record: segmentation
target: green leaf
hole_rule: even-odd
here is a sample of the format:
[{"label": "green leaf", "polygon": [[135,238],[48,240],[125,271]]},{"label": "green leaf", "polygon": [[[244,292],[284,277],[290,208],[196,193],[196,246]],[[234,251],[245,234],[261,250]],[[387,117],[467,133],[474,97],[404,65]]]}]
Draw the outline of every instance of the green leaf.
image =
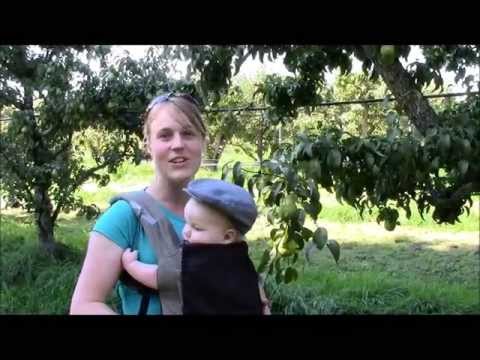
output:
[{"label": "green leaf", "polygon": [[363,214],[365,210],[365,205],[362,203],[360,206],[360,216],[362,220],[364,220],[363,215]]},{"label": "green leaf", "polygon": [[222,167],[221,179],[224,180],[227,178],[228,174],[229,173],[231,169],[230,170],[229,164],[233,161],[228,161],[230,162],[225,163]]},{"label": "green leaf", "polygon": [[236,161],[233,167],[233,174],[234,178],[237,177],[238,177],[242,174],[241,171],[241,163],[240,161]]},{"label": "green leaf", "polygon": [[312,149],[313,144],[312,143],[308,143],[305,147],[304,149],[304,153],[310,158],[314,157],[313,156]]},{"label": "green leaf", "polygon": [[305,221],[305,211],[302,209],[297,209],[297,214],[296,212],[297,217],[296,220],[298,224],[301,228],[304,225]]},{"label": "green leaf", "polygon": [[265,167],[269,169],[273,172],[279,171],[278,170],[280,166],[278,163],[270,160],[266,160],[262,162],[262,167]]},{"label": "green leaf", "polygon": [[327,164],[331,170],[338,169],[336,168],[340,167],[342,159],[341,153],[336,149],[333,149],[328,153],[327,158]]},{"label": "green leaf", "polygon": [[467,200],[468,203],[471,208],[473,205],[473,201],[470,196]]},{"label": "green leaf", "polygon": [[271,230],[270,233],[270,237],[273,241],[275,238],[275,236],[278,231],[281,231],[279,230],[281,229],[275,228]]},{"label": "green leaf", "polygon": [[233,169],[233,182],[237,185],[243,187],[245,179],[245,178],[242,172],[241,162],[237,161],[234,166]]},{"label": "green leaf", "polygon": [[373,155],[371,153],[367,153],[365,156],[366,161],[367,165],[371,168],[375,163],[375,159]]},{"label": "green leaf", "polygon": [[338,265],[338,261],[340,257],[340,247],[336,240],[330,239],[329,239],[326,244],[334,258],[335,261]]},{"label": "green leaf", "polygon": [[342,196],[343,192],[343,188],[341,189],[337,189],[335,190],[335,194],[337,202],[338,202],[342,205],[343,205]]},{"label": "green leaf", "polygon": [[381,210],[376,219],[377,224],[380,224],[385,218],[383,210]]},{"label": "green leaf", "polygon": [[284,184],[281,180],[274,185],[272,192],[272,196],[275,203],[278,204],[279,202],[279,196],[281,193]]},{"label": "green leaf", "polygon": [[318,218],[318,216],[322,209],[322,206],[320,202],[315,202],[317,203],[310,204],[306,204],[305,203],[304,208],[307,214],[308,214],[313,218],[311,219],[317,220]]},{"label": "green leaf", "polygon": [[318,202],[320,197],[319,195],[318,188],[316,184],[313,179],[309,179],[308,178],[307,183],[310,193],[310,198],[312,203]]},{"label": "green leaf", "polygon": [[323,250],[321,249],[326,245],[328,238],[328,233],[326,229],[322,227],[318,227],[315,231],[313,235],[313,241],[319,250]]},{"label": "green leaf", "polygon": [[305,241],[309,241],[307,240],[313,237],[313,232],[309,229],[305,227],[303,227],[301,231],[302,237]]},{"label": "green leaf", "polygon": [[466,160],[461,160],[458,164],[458,168],[460,173],[462,176],[466,174],[468,170],[469,164]]},{"label": "green leaf", "polygon": [[295,264],[298,259],[298,254],[296,251],[293,255],[291,262],[293,264]]},{"label": "green leaf", "polygon": [[287,267],[285,271],[285,273],[284,277],[285,283],[289,283],[296,280],[298,278],[298,274],[296,269],[292,267]]},{"label": "green leaf", "polygon": [[407,219],[410,219],[411,217],[411,210],[409,205],[407,204],[404,209],[405,210]]},{"label": "green leaf", "polygon": [[293,152],[292,151],[292,155],[291,159],[292,161],[297,159],[301,158],[301,154],[303,154],[303,152],[305,145],[303,142],[299,142],[301,143],[297,144]]},{"label": "green leaf", "polygon": [[433,137],[438,133],[438,129],[435,127],[431,128],[428,128],[426,132],[426,137]]}]

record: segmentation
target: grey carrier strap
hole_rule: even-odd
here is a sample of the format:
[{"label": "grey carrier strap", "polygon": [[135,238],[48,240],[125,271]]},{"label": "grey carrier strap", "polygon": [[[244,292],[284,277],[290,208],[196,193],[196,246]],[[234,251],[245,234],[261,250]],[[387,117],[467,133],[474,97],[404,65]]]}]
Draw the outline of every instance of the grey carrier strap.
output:
[{"label": "grey carrier strap", "polygon": [[[124,200],[128,202],[141,224],[157,256],[158,268],[157,276],[158,292],[162,308],[162,313],[170,315],[177,314],[182,314],[182,298],[180,281],[181,277],[182,242],[177,235],[172,225],[166,218],[158,204],[157,200],[145,191],[134,191],[117,195],[110,200],[111,205],[118,200]],[[142,303],[140,312],[145,314],[148,307],[148,297],[151,292],[142,291]]]}]

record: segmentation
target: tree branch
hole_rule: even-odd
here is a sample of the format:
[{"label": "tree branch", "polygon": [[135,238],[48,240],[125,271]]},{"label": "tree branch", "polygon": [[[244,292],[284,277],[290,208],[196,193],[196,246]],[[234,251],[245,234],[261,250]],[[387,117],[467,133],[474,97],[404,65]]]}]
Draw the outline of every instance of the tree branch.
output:
[{"label": "tree branch", "polygon": [[56,219],[59,213],[62,209],[66,201],[67,194],[73,193],[77,189],[88,179],[97,171],[104,168],[108,166],[109,162],[106,162],[94,167],[87,170],[74,182],[67,188],[63,191],[62,195],[58,201],[55,209],[53,213],[53,218]]},{"label": "tree branch", "polygon": [[254,160],[256,161],[257,159],[255,155],[252,155],[252,154],[248,149],[244,148],[241,144],[237,144],[232,142],[231,145],[239,148],[248,156]]}]

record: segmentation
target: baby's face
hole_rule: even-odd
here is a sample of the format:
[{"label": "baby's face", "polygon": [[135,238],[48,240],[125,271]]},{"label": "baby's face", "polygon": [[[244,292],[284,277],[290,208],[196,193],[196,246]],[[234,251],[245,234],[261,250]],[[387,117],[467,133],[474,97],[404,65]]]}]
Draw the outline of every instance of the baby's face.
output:
[{"label": "baby's face", "polygon": [[[183,232],[184,239],[191,243],[203,243],[224,244],[233,242],[235,240],[233,236],[231,236],[231,231],[236,232],[227,218],[217,211],[208,207],[193,199],[190,199],[185,206],[184,215],[186,222]],[[230,236],[228,235],[230,230]]]}]

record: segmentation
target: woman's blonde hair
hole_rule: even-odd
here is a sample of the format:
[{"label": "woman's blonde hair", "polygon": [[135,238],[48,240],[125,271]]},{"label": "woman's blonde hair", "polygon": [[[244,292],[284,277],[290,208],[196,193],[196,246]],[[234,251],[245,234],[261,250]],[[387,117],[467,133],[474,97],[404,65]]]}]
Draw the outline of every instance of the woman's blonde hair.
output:
[{"label": "woman's blonde hair", "polygon": [[199,132],[203,139],[206,139],[207,135],[207,130],[200,111],[199,107],[194,99],[190,95],[178,93],[179,94],[171,93],[162,97],[158,97],[152,100],[143,117],[144,119],[143,133],[144,137],[145,144],[150,135],[150,125],[152,121],[151,113],[154,108],[163,104],[171,103],[181,112],[186,116],[192,126]]}]

